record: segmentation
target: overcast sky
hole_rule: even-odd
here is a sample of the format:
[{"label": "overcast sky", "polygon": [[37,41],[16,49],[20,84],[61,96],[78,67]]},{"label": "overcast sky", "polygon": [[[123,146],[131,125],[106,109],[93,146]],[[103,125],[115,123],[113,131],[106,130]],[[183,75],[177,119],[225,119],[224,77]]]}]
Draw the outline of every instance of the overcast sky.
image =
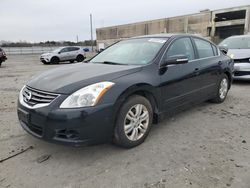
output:
[{"label": "overcast sky", "polygon": [[214,10],[224,8],[250,4],[250,0],[0,0],[0,40],[15,41],[24,40],[28,41],[67,40],[76,41],[76,35],[78,35],[80,40],[90,39],[90,33],[89,14],[93,13],[93,23],[94,31],[95,33],[95,28],[148,20],[188,14],[192,13],[196,13],[203,9],[207,9]]}]

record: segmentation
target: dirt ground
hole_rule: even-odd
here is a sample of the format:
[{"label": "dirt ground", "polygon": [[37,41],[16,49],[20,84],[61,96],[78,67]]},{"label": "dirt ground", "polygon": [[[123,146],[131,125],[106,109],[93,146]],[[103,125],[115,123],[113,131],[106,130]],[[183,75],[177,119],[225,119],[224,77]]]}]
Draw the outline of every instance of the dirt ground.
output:
[{"label": "dirt ground", "polygon": [[34,74],[63,65],[44,65],[39,62],[39,57],[35,55],[30,56],[9,56],[8,62],[4,62],[0,70],[0,160],[33,146],[33,149],[29,149],[21,154],[0,163],[0,187],[49,188],[77,188],[81,187],[92,188],[160,188],[191,187],[195,188],[220,187],[249,188],[250,184],[250,82],[240,82],[234,83],[226,101],[222,104],[205,103],[169,118],[152,128],[151,132],[144,144],[133,149],[127,150],[108,144],[79,148],[75,148],[51,144],[35,138],[26,133],[19,125],[16,112],[16,104],[19,91],[24,84]]}]

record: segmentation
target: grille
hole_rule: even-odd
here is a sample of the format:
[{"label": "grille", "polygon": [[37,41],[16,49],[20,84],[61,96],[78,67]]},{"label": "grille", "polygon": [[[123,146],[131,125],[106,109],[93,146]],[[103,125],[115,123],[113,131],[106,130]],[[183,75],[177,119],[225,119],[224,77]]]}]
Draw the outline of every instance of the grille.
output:
[{"label": "grille", "polygon": [[38,104],[48,104],[52,102],[53,100],[59,96],[58,94],[50,93],[42,91],[37,90],[26,86],[23,90],[22,93],[24,102],[31,106],[34,106]]},{"label": "grille", "polygon": [[235,71],[234,74],[236,76],[243,76],[250,75],[250,71]]},{"label": "grille", "polygon": [[246,58],[244,59],[234,59],[234,62],[237,63],[246,63],[250,62],[250,58]]}]

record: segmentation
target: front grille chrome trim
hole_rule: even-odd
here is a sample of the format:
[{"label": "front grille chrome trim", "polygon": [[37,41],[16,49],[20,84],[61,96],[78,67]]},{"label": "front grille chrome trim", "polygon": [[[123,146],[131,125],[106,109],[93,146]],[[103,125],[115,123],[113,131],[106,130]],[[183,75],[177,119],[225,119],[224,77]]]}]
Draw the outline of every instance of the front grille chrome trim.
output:
[{"label": "front grille chrome trim", "polygon": [[[21,90],[19,96],[19,100],[22,105],[30,109],[34,109],[48,106],[49,105],[61,95],[59,94],[42,91],[32,88],[28,86],[24,86]],[[31,94],[31,96],[29,96],[29,91]]]}]

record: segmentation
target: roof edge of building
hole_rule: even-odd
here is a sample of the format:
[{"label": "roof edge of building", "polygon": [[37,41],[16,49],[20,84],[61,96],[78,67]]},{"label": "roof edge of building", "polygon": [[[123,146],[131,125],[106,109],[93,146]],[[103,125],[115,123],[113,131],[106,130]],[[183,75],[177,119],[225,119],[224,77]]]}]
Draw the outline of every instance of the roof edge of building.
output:
[{"label": "roof edge of building", "polygon": [[183,17],[199,15],[210,13],[218,11],[234,9],[246,8],[250,8],[250,3],[249,5],[245,5],[233,7],[223,8],[222,9],[210,10],[202,12],[194,13],[183,15],[168,17],[156,19],[141,21],[128,23],[116,25],[103,27],[96,28],[96,30],[107,29],[116,28],[116,27],[132,25],[133,24],[143,24],[153,21],[151,22],[155,21],[167,19],[174,19]]}]

